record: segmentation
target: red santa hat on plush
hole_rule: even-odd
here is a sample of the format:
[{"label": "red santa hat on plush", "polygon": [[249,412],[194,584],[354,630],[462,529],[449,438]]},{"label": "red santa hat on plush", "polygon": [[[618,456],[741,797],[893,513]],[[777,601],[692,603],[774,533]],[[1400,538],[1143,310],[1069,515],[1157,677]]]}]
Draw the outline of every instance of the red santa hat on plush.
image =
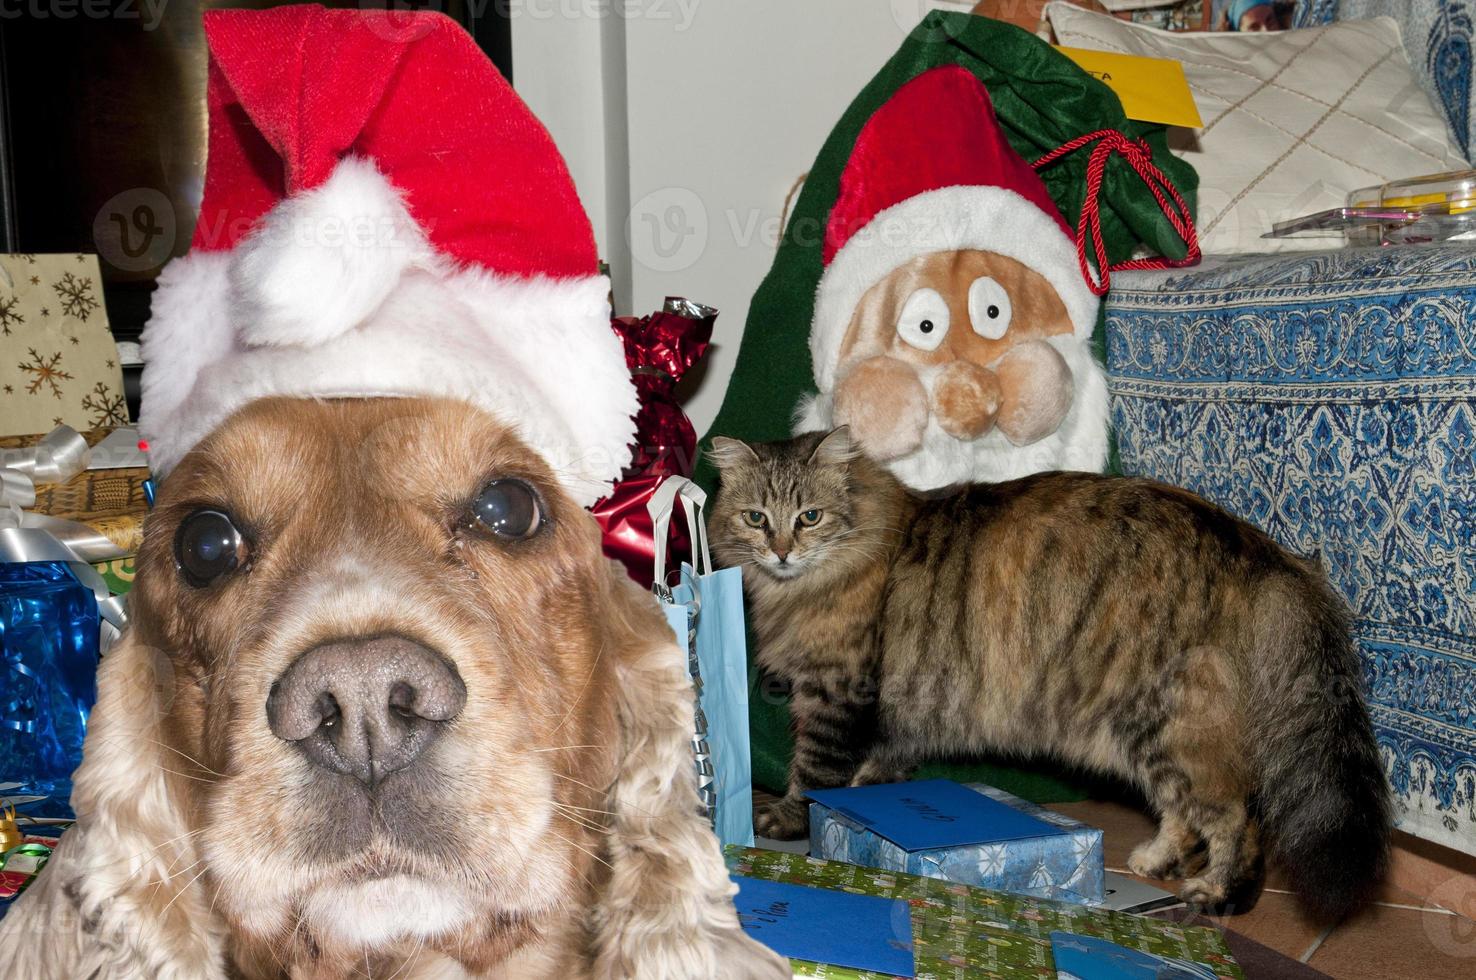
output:
[{"label": "red santa hat on plush", "polygon": [[[1036,170],[1012,148],[998,122],[984,84],[960,65],[929,69],[899,88],[864,124],[841,176],[838,193],[827,222],[810,342],[814,379],[820,395],[802,408],[797,424],[803,430],[835,424],[832,399],[837,382],[850,365],[841,363],[841,350],[856,309],[865,293],[905,262],[933,252],[984,250],[1014,259],[1042,276],[1054,289],[1066,309],[1074,333],[1048,339],[1072,371],[1074,388],[1071,408],[1055,433],[1028,446],[1013,446],[997,428],[973,440],[955,439],[930,420],[919,448],[887,464],[903,482],[923,490],[964,482],[1007,479],[1050,468],[1102,469],[1108,453],[1108,397],[1103,370],[1090,351],[1107,270],[1103,251],[1097,247],[1097,275],[1086,263],[1090,221],[1074,232],[1065,222]],[[1122,152],[1141,173],[1146,150],[1115,132],[1102,132],[1063,148],[1062,153],[1098,141],[1097,154]],[[1099,177],[1087,194],[1090,206],[1100,188]]]},{"label": "red santa hat on plush", "polygon": [[464,30],[444,15],[296,7],[216,11],[204,15],[210,54],[208,85],[209,155],[202,206],[190,253],[165,267],[142,342],[145,365],[139,426],[156,473],[165,474],[202,438],[249,401],[273,395],[320,398],[439,396],[466,400],[510,424],[551,463],[569,492],[586,506],[604,493],[628,461],[637,401],[618,339],[609,327],[608,280],[598,273],[592,230],[562,159],[549,135]]}]

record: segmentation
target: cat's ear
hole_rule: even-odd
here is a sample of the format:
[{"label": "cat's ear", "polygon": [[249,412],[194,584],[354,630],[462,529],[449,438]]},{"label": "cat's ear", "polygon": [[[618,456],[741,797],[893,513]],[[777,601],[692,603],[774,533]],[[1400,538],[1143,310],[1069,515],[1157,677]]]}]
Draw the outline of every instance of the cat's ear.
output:
[{"label": "cat's ear", "polygon": [[760,461],[755,451],[747,443],[734,438],[719,436],[713,438],[708,454],[713,463],[722,471],[744,465],[756,464]]},{"label": "cat's ear", "polygon": [[843,425],[832,431],[823,438],[812,453],[809,462],[813,465],[843,465],[861,456],[861,449],[854,441],[847,426]]}]

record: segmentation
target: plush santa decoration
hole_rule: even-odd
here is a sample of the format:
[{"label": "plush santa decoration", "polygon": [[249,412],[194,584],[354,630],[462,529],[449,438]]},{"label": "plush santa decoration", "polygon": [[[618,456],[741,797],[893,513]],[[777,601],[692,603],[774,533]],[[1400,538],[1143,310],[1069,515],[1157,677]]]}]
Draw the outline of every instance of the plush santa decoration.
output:
[{"label": "plush santa decoration", "polygon": [[619,340],[610,328],[607,279],[599,273],[592,229],[550,136],[462,28],[446,17],[295,6],[263,11],[216,11],[204,15],[210,56],[208,86],[209,154],[203,201],[190,253],[165,267],[142,342],[145,367],[139,427],[156,474],[165,475],[191,447],[245,403],[269,395],[322,398],[436,396],[463,399],[506,421],[547,458],[571,495],[587,506],[605,493],[629,459],[637,401]]},{"label": "plush santa decoration", "polygon": [[[899,88],[864,125],[840,178],[839,193],[828,217],[810,341],[816,396],[802,406],[798,425],[803,431],[848,424],[862,449],[914,489],[925,491],[966,483],[1005,480],[1050,469],[1101,470],[1108,457],[1108,395],[1104,374],[1090,347],[1104,284],[1085,259],[1097,188],[1090,188],[1082,229],[1069,229],[1035,170],[1013,149],[1002,132],[984,85],[963,66],[928,69]],[[1099,150],[1124,153],[1137,168],[1147,152],[1114,132]],[[1182,221],[1193,235],[1181,200]]]}]

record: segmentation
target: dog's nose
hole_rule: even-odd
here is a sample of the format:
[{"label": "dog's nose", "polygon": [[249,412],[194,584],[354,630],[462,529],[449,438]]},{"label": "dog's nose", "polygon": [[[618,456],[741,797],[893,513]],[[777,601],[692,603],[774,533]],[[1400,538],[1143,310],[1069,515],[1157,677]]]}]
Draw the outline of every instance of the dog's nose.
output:
[{"label": "dog's nose", "polygon": [[352,775],[373,789],[386,775],[411,765],[462,710],[466,697],[465,684],[453,665],[435,652],[406,639],[392,636],[361,640],[344,640],[320,645],[300,655],[273,684],[265,708],[273,734],[298,746],[313,763],[333,772]]}]

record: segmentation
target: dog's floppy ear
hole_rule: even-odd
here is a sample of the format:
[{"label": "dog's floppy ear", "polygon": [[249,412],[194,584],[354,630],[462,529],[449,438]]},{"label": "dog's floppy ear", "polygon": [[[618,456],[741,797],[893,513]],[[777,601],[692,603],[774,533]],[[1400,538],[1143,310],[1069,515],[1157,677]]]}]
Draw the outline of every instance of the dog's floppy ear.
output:
[{"label": "dog's floppy ear", "polygon": [[691,741],[694,729],[694,689],[686,669],[687,659],[651,597],[612,565],[605,618],[608,640],[619,656],[616,681],[621,744],[616,779],[608,797],[611,812],[610,880],[595,914],[596,978],[608,978],[791,978],[788,961],[749,938],[740,928],[732,899],[737,889],[729,879],[716,837],[701,811]]},{"label": "dog's floppy ear", "polygon": [[0,923],[0,977],[57,978],[129,976],[171,978],[224,976],[221,936],[212,928],[191,830],[168,771],[183,768],[166,760],[159,724],[174,690],[173,670],[166,656],[140,641],[132,628],[105,654],[98,675],[98,701],[90,717],[82,764],[75,773],[72,802],[79,821],[66,831],[46,867]]}]

